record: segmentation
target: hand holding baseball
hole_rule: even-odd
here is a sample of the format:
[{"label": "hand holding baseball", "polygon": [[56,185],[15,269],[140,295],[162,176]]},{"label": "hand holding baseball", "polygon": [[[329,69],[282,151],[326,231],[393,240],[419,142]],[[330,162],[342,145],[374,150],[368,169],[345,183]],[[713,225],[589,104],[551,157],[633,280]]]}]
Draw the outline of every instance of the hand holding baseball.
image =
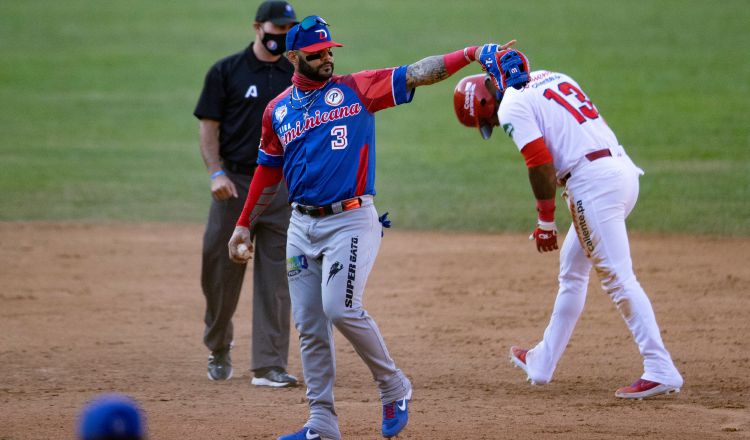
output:
[{"label": "hand holding baseball", "polygon": [[238,246],[237,250],[239,257],[245,260],[249,260],[252,256],[251,252],[249,248],[246,244],[242,243]]},{"label": "hand holding baseball", "polygon": [[245,264],[252,258],[253,250],[253,246],[250,237],[249,229],[241,226],[237,226],[228,244],[229,258],[234,262],[240,264]]}]

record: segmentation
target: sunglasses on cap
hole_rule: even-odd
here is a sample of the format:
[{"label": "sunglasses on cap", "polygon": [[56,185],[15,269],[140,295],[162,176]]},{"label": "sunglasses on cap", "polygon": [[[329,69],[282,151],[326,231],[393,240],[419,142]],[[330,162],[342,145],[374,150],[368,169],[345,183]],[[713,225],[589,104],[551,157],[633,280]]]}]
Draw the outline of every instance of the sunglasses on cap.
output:
[{"label": "sunglasses on cap", "polygon": [[304,30],[309,30],[317,24],[321,24],[325,26],[330,26],[322,17],[318,16],[309,16],[300,22],[300,27]]},{"label": "sunglasses on cap", "polygon": [[[326,27],[330,26],[322,17],[318,16],[308,16],[299,23],[299,27],[303,30],[307,31],[314,27],[316,24],[320,24],[326,26]],[[298,31],[294,36],[291,47],[295,47],[299,35]],[[317,59],[316,57],[312,59]]]}]

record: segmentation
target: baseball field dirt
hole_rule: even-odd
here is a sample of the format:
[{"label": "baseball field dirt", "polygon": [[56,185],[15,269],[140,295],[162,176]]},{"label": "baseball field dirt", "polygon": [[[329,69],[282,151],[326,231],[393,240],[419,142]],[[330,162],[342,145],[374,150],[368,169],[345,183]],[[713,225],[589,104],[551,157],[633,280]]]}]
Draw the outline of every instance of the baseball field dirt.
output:
[{"label": "baseball field dirt", "polygon": [[[533,386],[508,362],[508,346],[534,344],[542,334],[556,294],[557,254],[539,255],[524,234],[494,235],[394,231],[388,229],[365,296],[365,306],[378,323],[394,359],[415,384],[410,422],[401,439],[600,439],[605,438],[712,439],[750,439],[750,239],[634,234],[631,240],[636,271],[653,304],[667,346],[686,381],[681,394],[640,401],[616,400],[614,390],[635,380],[641,372],[641,359],[622,319],[593,279],[586,307],[551,385]],[[99,393],[115,391],[132,395],[146,410],[151,440],[216,439],[269,439],[301,428],[308,414],[304,387],[278,390],[256,388],[249,384],[250,297],[245,289],[235,320],[234,378],[224,383],[210,382],[206,376],[207,352],[201,343],[204,301],[198,284],[202,225],[0,223],[0,440],[73,439],[76,415],[84,403]],[[379,439],[381,408],[370,374],[347,342],[337,333],[337,407],[344,439]],[[296,330],[292,330],[289,372],[301,376]]]}]

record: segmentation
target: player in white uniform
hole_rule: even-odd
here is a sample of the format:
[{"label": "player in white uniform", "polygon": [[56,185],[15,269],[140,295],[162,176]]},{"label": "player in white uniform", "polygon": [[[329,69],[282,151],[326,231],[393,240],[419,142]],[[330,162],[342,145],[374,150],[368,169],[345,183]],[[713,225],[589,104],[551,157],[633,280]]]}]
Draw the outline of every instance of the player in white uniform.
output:
[{"label": "player in white uniform", "polygon": [[[532,237],[541,253],[557,249],[557,230],[554,219],[556,185],[564,185],[563,197],[569,206],[573,221],[562,247],[560,255],[559,290],[550,321],[540,342],[530,350],[511,346],[511,360],[526,372],[533,384],[546,384],[551,380],[557,364],[567,345],[584,305],[591,267],[596,270],[604,290],[615,304],[633,336],[644,361],[644,372],[634,384],[616,390],[615,396],[623,398],[641,398],[678,391],[684,382],[663,343],[650,301],[637,280],[633,270],[625,220],[635,205],[639,190],[639,177],[644,173],[629,158],[606,122],[575,80],[565,74],[542,70],[530,72],[528,60],[520,51],[504,50],[495,55],[482,58],[482,62],[493,81],[485,82],[481,75],[463,79],[457,88],[456,102],[463,96],[464,106],[455,108],[460,120],[467,102],[472,104],[474,124],[466,124],[469,114],[461,120],[467,125],[479,126],[486,139],[493,125],[500,124],[526,158],[532,189],[537,200],[538,222]],[[488,119],[482,120],[480,113],[496,105],[500,100],[496,120],[493,111]],[[479,90],[466,99],[468,89]],[[490,98],[483,101],[475,97],[482,94]],[[491,90],[482,90],[487,83]]]}]

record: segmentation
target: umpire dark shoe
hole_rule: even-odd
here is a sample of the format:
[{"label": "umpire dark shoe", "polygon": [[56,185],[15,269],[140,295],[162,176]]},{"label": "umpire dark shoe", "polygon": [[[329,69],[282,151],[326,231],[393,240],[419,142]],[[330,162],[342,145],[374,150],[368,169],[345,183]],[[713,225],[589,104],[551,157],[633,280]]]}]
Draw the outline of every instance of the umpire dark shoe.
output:
[{"label": "umpire dark shoe", "polygon": [[207,374],[209,379],[215,381],[228,380],[233,376],[233,371],[231,362],[230,349],[226,349],[212,352],[208,359],[208,372]]},{"label": "umpire dark shoe", "polygon": [[278,388],[287,387],[294,387],[298,385],[298,381],[296,377],[292,376],[282,369],[277,367],[275,368],[271,368],[256,370],[253,378],[251,381],[252,384],[258,386],[266,386]]}]

